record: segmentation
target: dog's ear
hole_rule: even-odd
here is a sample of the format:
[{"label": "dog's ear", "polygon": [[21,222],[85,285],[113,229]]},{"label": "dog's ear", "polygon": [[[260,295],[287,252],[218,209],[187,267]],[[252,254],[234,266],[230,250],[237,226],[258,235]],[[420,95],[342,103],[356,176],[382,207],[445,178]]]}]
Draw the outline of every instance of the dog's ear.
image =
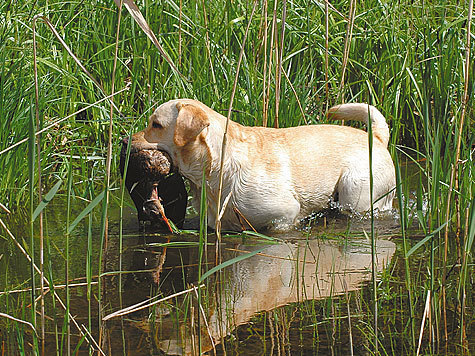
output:
[{"label": "dog's ear", "polygon": [[210,124],[208,117],[202,109],[191,104],[185,104],[179,103],[176,105],[178,113],[174,135],[174,143],[178,146],[182,147],[191,142]]}]

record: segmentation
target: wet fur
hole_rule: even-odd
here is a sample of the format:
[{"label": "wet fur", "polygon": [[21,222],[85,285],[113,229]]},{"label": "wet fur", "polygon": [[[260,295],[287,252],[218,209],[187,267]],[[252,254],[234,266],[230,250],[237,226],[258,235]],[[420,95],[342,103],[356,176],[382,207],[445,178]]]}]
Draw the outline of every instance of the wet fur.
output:
[{"label": "wet fur", "polygon": [[[261,229],[276,221],[293,224],[310,213],[327,208],[332,198],[337,197],[342,208],[362,212],[370,209],[369,188],[368,137],[365,131],[341,125],[313,125],[278,129],[258,127],[247,127],[231,121],[228,128],[226,153],[223,168],[223,200],[230,194],[229,202],[222,219],[222,228],[240,230],[244,227],[242,217],[246,218],[254,228]],[[150,117],[148,127],[137,135],[144,145],[167,151],[181,174],[190,181],[195,206],[199,206],[203,168],[207,179],[208,226],[215,227],[220,160],[226,118],[198,101],[187,99],[178,99],[161,104]],[[389,138],[389,129],[382,114],[375,108],[366,104],[343,104],[329,110],[328,116],[333,119],[367,121],[370,116],[373,132],[373,167],[375,208],[382,210],[391,209],[394,194],[390,191],[395,187],[394,165],[387,149]]]}]

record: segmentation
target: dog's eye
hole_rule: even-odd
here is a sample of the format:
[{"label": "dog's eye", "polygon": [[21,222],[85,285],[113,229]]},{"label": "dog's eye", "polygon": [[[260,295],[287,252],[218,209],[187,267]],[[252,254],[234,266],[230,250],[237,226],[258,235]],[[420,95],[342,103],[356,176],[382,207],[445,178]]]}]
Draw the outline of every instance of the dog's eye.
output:
[{"label": "dog's eye", "polygon": [[154,121],[152,124],[152,127],[157,129],[161,129],[163,126],[159,123]]}]

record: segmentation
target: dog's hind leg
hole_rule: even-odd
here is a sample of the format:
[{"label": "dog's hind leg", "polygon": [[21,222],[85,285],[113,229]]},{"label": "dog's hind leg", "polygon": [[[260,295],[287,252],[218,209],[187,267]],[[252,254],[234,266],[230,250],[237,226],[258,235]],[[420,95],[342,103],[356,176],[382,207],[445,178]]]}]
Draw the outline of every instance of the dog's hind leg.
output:
[{"label": "dog's hind leg", "polygon": [[[368,211],[371,207],[370,200],[370,186],[369,171],[360,167],[352,167],[342,174],[338,183],[337,188],[338,201],[340,206],[343,210],[348,209],[360,212]],[[373,170],[373,209],[386,210],[391,209],[391,205],[394,195],[392,190],[395,185],[393,175],[390,170],[386,170],[381,165]]]},{"label": "dog's hind leg", "polygon": [[369,177],[358,170],[351,169],[343,173],[338,183],[337,188],[338,204],[342,210],[352,210],[360,212],[368,210],[370,207],[369,182]]}]

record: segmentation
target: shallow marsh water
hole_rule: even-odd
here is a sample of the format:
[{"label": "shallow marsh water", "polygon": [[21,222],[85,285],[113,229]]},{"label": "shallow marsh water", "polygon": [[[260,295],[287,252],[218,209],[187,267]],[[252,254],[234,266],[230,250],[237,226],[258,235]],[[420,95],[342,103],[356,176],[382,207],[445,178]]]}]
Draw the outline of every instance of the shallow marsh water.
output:
[{"label": "shallow marsh water", "polygon": [[[248,344],[236,341],[236,335],[229,336],[237,326],[243,325],[244,329],[262,327],[254,315],[262,316],[268,312],[270,317],[276,313],[284,312],[281,307],[293,304],[296,312],[304,301],[320,300],[344,295],[360,288],[363,283],[371,279],[371,245],[365,240],[354,240],[304,239],[301,232],[286,233],[287,241],[269,243],[263,240],[256,241],[249,237],[247,242],[237,237],[226,237],[221,247],[223,262],[256,250],[260,253],[233,264],[208,280],[200,291],[204,307],[198,314],[197,293],[193,291],[188,296],[156,306],[152,318],[149,310],[130,318],[136,332],[141,331],[148,333],[147,352],[157,349],[167,354],[195,354],[200,346],[202,351],[210,351],[214,344],[222,353],[222,340],[227,337],[226,342],[243,348],[243,355],[249,347],[265,347],[262,342],[252,341]],[[149,270],[139,278],[127,279],[124,283],[125,306],[145,300],[152,291],[166,295],[198,285],[198,249],[193,236],[181,236],[184,247],[164,247],[159,245],[167,240],[164,236],[138,236],[134,246],[130,246],[123,259],[129,261],[131,270]],[[379,240],[377,244],[377,268],[380,272],[390,261],[397,247],[389,240]],[[202,264],[203,272],[215,264],[215,243],[210,243]],[[282,339],[282,350],[298,346]],[[278,316],[273,322],[277,323],[276,328],[285,327]],[[146,292],[138,299],[137,289]],[[306,333],[305,339],[313,333],[311,327]],[[151,318],[157,320],[152,324],[148,323]],[[188,313],[187,317],[177,314]],[[120,339],[119,333],[113,339]]]},{"label": "shallow marsh water", "polygon": [[[121,255],[119,243],[119,209],[114,207],[110,213],[110,232],[103,256],[104,274],[100,296],[97,283],[100,242],[100,213],[94,214],[92,220],[93,299],[88,302],[85,275],[88,230],[87,217],[70,236],[70,284],[81,284],[71,287],[71,313],[79,324],[86,326],[96,341],[100,341],[107,355],[194,355],[200,350],[209,354],[247,355],[251,354],[268,355],[351,354],[371,354],[373,333],[371,270],[371,245],[366,237],[370,230],[370,220],[336,214],[315,217],[311,228],[268,233],[275,240],[271,241],[245,234],[224,236],[221,248],[221,262],[254,252],[253,256],[234,263],[211,276],[198,286],[199,276],[216,265],[215,237],[210,232],[207,246],[201,258],[201,271],[197,270],[200,259],[197,232],[191,232],[173,236],[139,226],[134,208],[125,207],[122,228],[123,243]],[[409,346],[407,323],[410,316],[407,307],[398,217],[388,214],[376,219],[376,263],[379,307],[378,326],[381,348],[388,354],[414,352]],[[64,223],[64,204],[56,202],[49,206],[46,214],[47,256],[45,269],[50,271],[57,285],[64,284],[65,254]],[[0,241],[2,259],[0,283],[6,291],[28,288],[30,268],[24,257],[6,237]],[[65,350],[65,339],[60,336],[57,344],[54,327],[61,334],[64,313],[58,306],[54,309],[51,296],[46,296],[47,332],[46,355],[55,354],[58,348]],[[141,310],[102,322],[99,330],[98,298],[103,309],[102,317],[150,298],[157,300],[184,290],[188,292]],[[29,292],[12,292],[0,295],[0,305],[7,311],[21,306],[29,314]],[[4,354],[16,354],[16,334],[0,331]],[[82,355],[89,354],[86,341],[81,341],[78,332],[71,326],[73,350]],[[414,272],[423,265],[428,253],[423,253],[412,261]],[[13,233],[20,238],[28,236],[25,225],[10,223],[19,228]],[[424,339],[426,349],[434,346],[425,334]],[[424,300],[417,300],[422,313]],[[58,289],[59,295],[65,297],[64,289]],[[73,214],[79,214],[81,206]]]}]

